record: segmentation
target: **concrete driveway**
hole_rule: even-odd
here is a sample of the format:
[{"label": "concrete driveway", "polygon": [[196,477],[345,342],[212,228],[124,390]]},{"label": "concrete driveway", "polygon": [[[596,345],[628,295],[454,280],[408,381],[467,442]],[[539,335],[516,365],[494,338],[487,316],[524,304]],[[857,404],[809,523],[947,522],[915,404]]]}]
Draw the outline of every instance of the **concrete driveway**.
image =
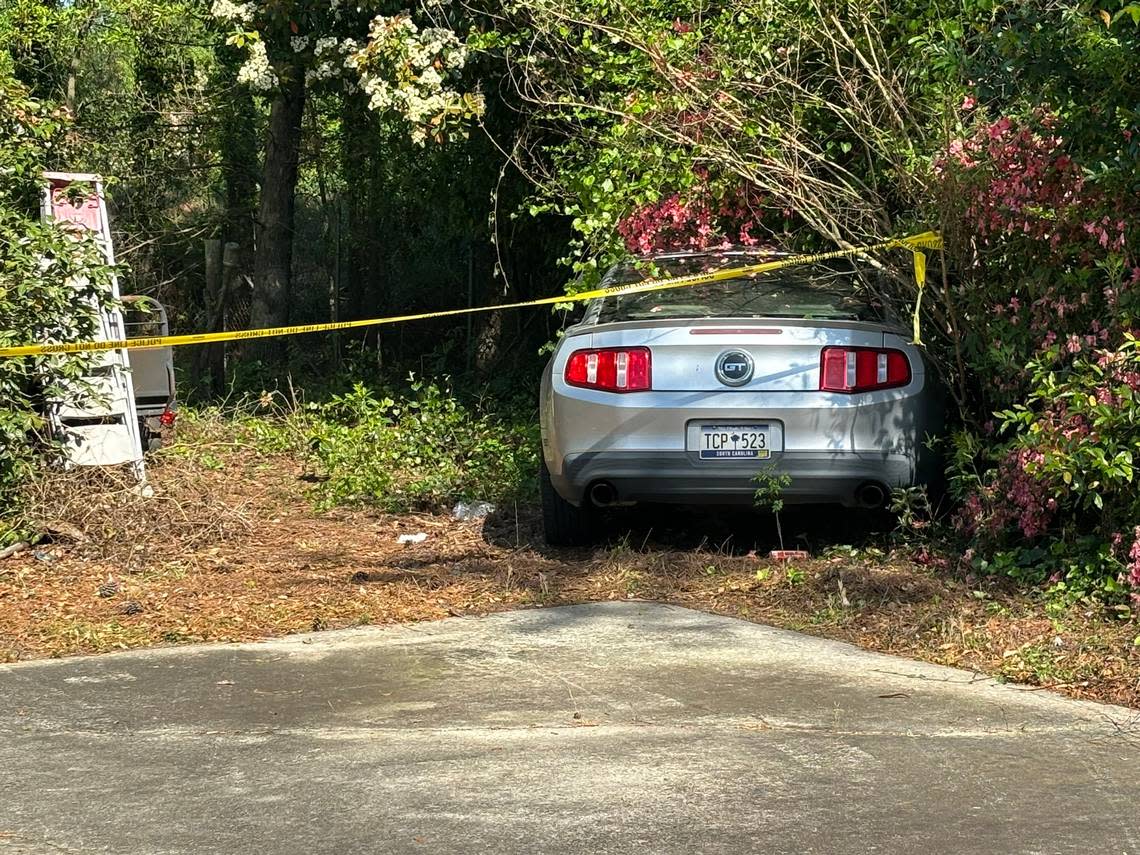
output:
[{"label": "concrete driveway", "polygon": [[1001,686],[967,673],[864,652],[849,646],[675,607],[628,602],[518,612],[416,625],[326,633],[256,644],[178,648],[0,667],[0,853],[488,853],[1140,853],[1140,719],[1135,711],[1070,701],[1048,693]]}]

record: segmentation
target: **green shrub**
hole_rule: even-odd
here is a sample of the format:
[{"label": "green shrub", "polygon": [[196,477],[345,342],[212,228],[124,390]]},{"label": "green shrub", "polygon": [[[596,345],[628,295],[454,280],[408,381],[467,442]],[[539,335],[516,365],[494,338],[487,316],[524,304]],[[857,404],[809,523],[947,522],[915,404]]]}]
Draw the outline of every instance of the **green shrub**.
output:
[{"label": "green shrub", "polygon": [[988,448],[976,437],[963,433],[957,437],[955,473],[957,491],[965,498],[956,523],[989,558],[978,559],[983,569],[1034,583],[1049,581],[1068,594],[1117,596],[1140,588],[1140,493],[1136,488],[1134,459],[1140,449],[1140,342],[1129,332],[1119,347],[1100,349],[1066,362],[1057,348],[1030,362],[1025,378],[1030,390],[1025,400],[997,413],[999,443],[990,438]]},{"label": "green shrub", "polygon": [[434,383],[413,382],[409,396],[379,396],[359,383],[348,393],[331,398],[327,403],[310,405],[304,412],[304,435],[309,455],[323,478],[317,492],[321,505],[368,504],[392,511],[444,508],[461,499],[497,502],[531,498],[535,494],[539,443],[537,420],[530,414],[508,418],[491,415],[461,404],[455,397]]},{"label": "green shrub", "polygon": [[[36,202],[41,185],[41,173],[47,154],[60,144],[66,125],[61,116],[44,104],[30,98],[22,87],[0,76],[0,346],[90,338],[99,324],[96,313],[88,308],[90,298],[108,300],[110,271],[93,240],[78,240],[57,227],[39,224]],[[42,436],[44,401],[68,401],[87,389],[83,379],[92,361],[91,355],[0,358],[0,510],[0,545],[12,536],[3,517],[14,508],[16,488],[50,451]]]},{"label": "green shrub", "polygon": [[1136,74],[1140,30],[1130,15],[1103,16],[1093,8],[1048,11],[1029,3],[1004,7],[963,67],[971,84],[944,154],[935,160],[944,231],[957,274],[946,286],[942,363],[956,365],[956,391],[965,425],[953,438],[948,484],[959,505],[954,520],[973,568],[1050,589],[1069,597],[1140,598],[1140,508],[1135,487],[1134,461],[1140,441],[1136,339],[1140,307],[1140,199],[1135,192],[1140,156]]}]

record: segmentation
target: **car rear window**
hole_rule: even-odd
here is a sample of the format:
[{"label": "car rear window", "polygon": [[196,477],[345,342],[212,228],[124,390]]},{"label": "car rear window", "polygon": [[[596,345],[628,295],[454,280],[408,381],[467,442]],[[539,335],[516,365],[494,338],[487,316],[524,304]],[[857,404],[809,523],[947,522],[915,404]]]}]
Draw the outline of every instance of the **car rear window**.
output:
[{"label": "car rear window", "polygon": [[[854,266],[839,263],[806,265],[700,285],[604,298],[598,312],[598,323],[635,320],[719,317],[785,317],[789,318],[882,321],[883,312],[877,307],[870,284]],[[603,281],[608,286],[633,283],[652,278],[682,276],[763,262],[766,257],[751,255],[693,255],[622,263],[611,269]]]}]

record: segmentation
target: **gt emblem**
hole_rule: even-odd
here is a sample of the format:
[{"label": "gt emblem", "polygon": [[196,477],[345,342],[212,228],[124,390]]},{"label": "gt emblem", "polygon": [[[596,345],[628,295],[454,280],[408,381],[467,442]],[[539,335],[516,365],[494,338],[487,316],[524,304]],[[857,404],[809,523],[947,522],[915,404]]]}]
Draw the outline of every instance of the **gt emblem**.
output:
[{"label": "gt emblem", "polygon": [[719,381],[728,386],[741,386],[747,383],[752,377],[754,369],[754,363],[752,357],[746,352],[739,350],[730,350],[719,354],[715,364],[715,372]]}]

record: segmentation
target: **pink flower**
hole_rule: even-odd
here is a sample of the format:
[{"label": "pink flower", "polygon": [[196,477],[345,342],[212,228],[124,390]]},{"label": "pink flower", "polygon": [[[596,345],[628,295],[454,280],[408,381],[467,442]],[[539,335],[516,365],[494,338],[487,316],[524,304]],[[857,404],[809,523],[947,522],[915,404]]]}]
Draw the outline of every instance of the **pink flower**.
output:
[{"label": "pink flower", "polygon": [[[1124,227],[1128,219],[1100,216],[1106,210],[1122,210],[1129,206],[1121,199],[1111,197],[1101,188],[1087,185],[1079,165],[1063,150],[1067,141],[1058,134],[1059,119],[1045,110],[1037,110],[1031,123],[1017,124],[1006,115],[979,129],[972,137],[950,143],[945,157],[934,165],[941,175],[946,164],[957,161],[970,168],[984,167],[982,180],[967,190],[967,219],[986,245],[994,239],[1021,234],[1060,252],[1079,248],[1089,254],[1082,264],[1093,261],[1092,251],[1122,251],[1126,246]],[[976,106],[976,99],[971,94],[962,105]]]},{"label": "pink flower", "polygon": [[990,125],[988,129],[989,137],[993,140],[997,140],[1002,138],[1009,132],[1012,127],[1012,121],[1007,117],[1003,117]]},{"label": "pink flower", "polygon": [[1134,587],[1140,588],[1140,526],[1136,526],[1133,533],[1134,541],[1128,556],[1130,560],[1128,580]]},{"label": "pink flower", "polygon": [[964,99],[961,105],[961,110],[970,110],[974,108],[977,104],[976,99],[972,96],[967,95]]}]

